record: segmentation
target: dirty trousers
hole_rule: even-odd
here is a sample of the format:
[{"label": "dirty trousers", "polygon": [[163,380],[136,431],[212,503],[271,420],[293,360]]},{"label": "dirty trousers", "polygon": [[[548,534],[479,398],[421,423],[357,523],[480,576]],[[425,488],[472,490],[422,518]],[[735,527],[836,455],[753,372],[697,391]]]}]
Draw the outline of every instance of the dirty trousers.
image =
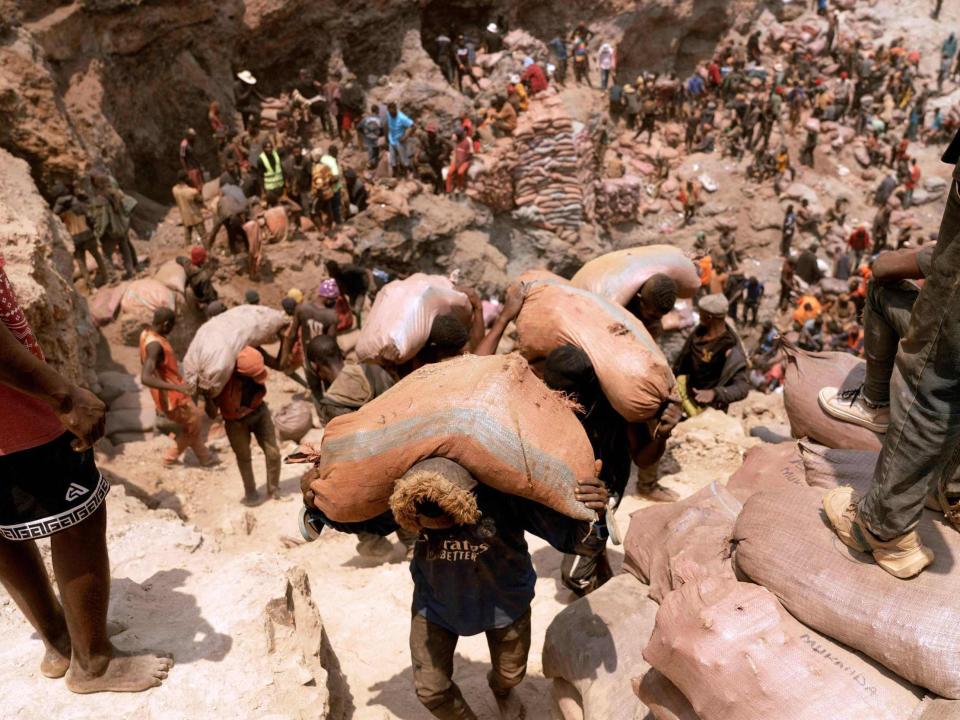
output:
[{"label": "dirty trousers", "polygon": [[281,458],[274,423],[267,404],[263,403],[255,412],[239,420],[226,420],[224,425],[227,436],[236,458],[246,494],[251,495],[256,493],[256,483],[252,466],[250,443],[250,434],[254,435],[265,456],[268,494],[278,491],[281,466]]},{"label": "dirty trousers", "polygon": [[860,513],[871,531],[881,539],[890,540],[915,528],[921,518],[925,495],[943,479],[951,478],[960,461],[960,305],[960,198],[956,178],[951,186],[929,275],[915,303],[908,330],[897,351],[890,387],[890,424],[874,474],[872,489],[860,502]]},{"label": "dirty trousers", "polygon": [[[459,636],[415,613],[411,625],[410,642],[415,688],[418,699],[439,720],[476,720],[476,716],[467,704],[458,687],[452,680],[454,655]],[[488,674],[488,683],[495,695],[504,696],[524,679],[531,642],[531,613],[529,608],[526,613],[507,627],[487,631],[486,636],[491,658],[492,669]]]},{"label": "dirty trousers", "polygon": [[890,402],[890,383],[900,340],[907,335],[913,307],[919,294],[919,289],[905,282],[894,285],[881,285],[871,280],[863,312],[864,350],[867,361],[863,395],[871,404],[886,405]]},{"label": "dirty trousers", "polygon": [[202,465],[208,463],[212,458],[211,453],[204,444],[201,431],[201,412],[192,400],[188,400],[164,414],[168,419],[180,426],[180,431],[176,438],[175,444],[168,449],[163,458],[164,464],[173,464],[188,448],[192,448],[198,460]]}]

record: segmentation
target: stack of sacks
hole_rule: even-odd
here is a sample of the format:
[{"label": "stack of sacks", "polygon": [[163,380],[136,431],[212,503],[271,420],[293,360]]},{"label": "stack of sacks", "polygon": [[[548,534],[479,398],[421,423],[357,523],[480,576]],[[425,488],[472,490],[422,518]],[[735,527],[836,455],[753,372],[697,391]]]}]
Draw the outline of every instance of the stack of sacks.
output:
[{"label": "stack of sacks", "polygon": [[584,188],[581,183],[579,159],[574,134],[574,123],[563,107],[559,97],[554,96],[531,104],[529,111],[521,115],[514,137],[517,161],[514,172],[516,204],[521,211],[517,216],[538,226],[555,232],[562,228],[577,230],[583,220]]},{"label": "stack of sacks", "polygon": [[596,202],[595,183],[598,177],[597,169],[599,162],[599,158],[597,148],[601,147],[606,133],[606,127],[599,124],[598,117],[594,114],[588,126],[574,120],[573,129],[577,160],[577,178],[583,193],[582,206],[583,219],[593,222],[596,218]]},{"label": "stack of sacks", "polygon": [[574,286],[592,292],[620,305],[627,305],[648,279],[656,274],[666,274],[676,282],[679,298],[692,298],[700,288],[700,280],[694,264],[679,248],[667,245],[651,245],[630,248],[605,254],[586,263],[574,276],[570,282]]},{"label": "stack of sacks", "polygon": [[529,283],[526,299],[516,322],[519,350],[530,361],[543,360],[555,349],[568,344],[577,347],[588,355],[604,393],[615,410],[629,422],[639,422],[653,417],[672,392],[675,380],[665,357],[640,321],[622,307],[590,292],[547,279]]},{"label": "stack of sacks", "polygon": [[582,427],[564,397],[547,389],[519,355],[495,356],[466,356],[421,368],[354,413],[335,418],[326,426],[316,478],[311,485],[316,497],[316,506],[337,522],[367,521],[386,510],[396,483],[416,465],[431,458],[443,458],[457,464],[479,482],[506,493],[528,498],[576,519],[590,520],[595,514],[573,498],[577,480],[594,475],[594,452]]},{"label": "stack of sacks", "polygon": [[720,484],[713,482],[693,495],[677,502],[646,507],[632,513],[629,528],[624,541],[624,570],[649,584],[649,597],[659,603],[672,590],[699,577],[714,575],[734,578],[729,543],[737,517],[742,507],[741,503]]},{"label": "stack of sacks", "polygon": [[597,221],[603,223],[618,223],[633,222],[637,220],[643,187],[642,179],[635,175],[627,175],[621,178],[612,179],[610,178],[595,182],[595,194],[596,198],[595,213]]},{"label": "stack of sacks", "polygon": [[645,710],[631,690],[633,677],[647,669],[642,652],[652,632],[658,607],[647,595],[647,588],[629,574],[621,574],[587,596],[579,599],[560,612],[552,621],[546,631],[542,656],[542,664],[545,677],[554,679],[554,701],[564,720],[633,720],[644,716]]},{"label": "stack of sacks", "polygon": [[495,212],[511,212],[515,207],[514,201],[513,172],[516,165],[516,156],[513,150],[513,141],[509,138],[501,138],[490,151],[475,155],[468,173],[467,193],[469,197],[487,206]]},{"label": "stack of sacks", "polygon": [[361,362],[386,363],[403,363],[414,357],[427,343],[434,321],[438,316],[453,313],[468,326],[472,313],[472,307],[467,295],[454,289],[453,283],[446,277],[417,273],[405,279],[391,282],[380,290],[364,324],[356,348],[357,356]]},{"label": "stack of sacks", "polygon": [[761,587],[727,578],[712,577],[688,584],[668,595],[660,606],[653,635],[643,654],[645,659],[676,686],[689,701],[699,720],[867,720],[908,720],[921,705],[923,691],[892,675],[869,659],[808,628],[789,615],[773,594]]},{"label": "stack of sacks", "polygon": [[154,430],[156,422],[155,405],[148,390],[143,387],[139,377],[125,373],[114,371],[106,371],[98,375],[101,387],[99,395],[108,408],[106,416],[105,434],[112,443],[117,444],[125,442],[143,440],[147,434]]}]

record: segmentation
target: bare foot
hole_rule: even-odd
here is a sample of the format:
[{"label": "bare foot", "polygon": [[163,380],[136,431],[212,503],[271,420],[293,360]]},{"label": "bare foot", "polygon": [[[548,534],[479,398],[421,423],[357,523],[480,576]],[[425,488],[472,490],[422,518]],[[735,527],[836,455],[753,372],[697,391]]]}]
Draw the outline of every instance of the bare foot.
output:
[{"label": "bare foot", "polygon": [[58,679],[63,677],[67,672],[70,665],[71,647],[69,635],[64,635],[64,637],[53,645],[46,647],[46,651],[44,657],[41,662],[40,669],[43,676],[52,679]]},{"label": "bare foot", "polygon": [[526,708],[515,692],[511,691],[507,695],[502,696],[494,694],[499,710],[501,720],[524,720],[526,717]]},{"label": "bare foot", "polygon": [[65,682],[69,690],[76,693],[114,692],[140,692],[160,685],[166,677],[174,662],[171,658],[149,654],[136,655],[123,653],[115,650],[114,655],[101,674],[96,675],[82,670],[73,663],[67,673]]}]

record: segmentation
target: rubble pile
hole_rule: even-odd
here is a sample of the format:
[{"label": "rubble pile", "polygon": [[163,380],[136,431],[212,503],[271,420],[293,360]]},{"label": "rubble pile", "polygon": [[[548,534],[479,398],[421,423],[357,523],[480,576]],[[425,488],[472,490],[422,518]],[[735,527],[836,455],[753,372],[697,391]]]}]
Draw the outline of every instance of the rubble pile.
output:
[{"label": "rubble pile", "polygon": [[637,220],[641,204],[641,195],[643,191],[643,181],[638,175],[627,175],[621,178],[609,178],[595,183],[595,194],[596,200],[595,213],[598,223],[623,223]]}]

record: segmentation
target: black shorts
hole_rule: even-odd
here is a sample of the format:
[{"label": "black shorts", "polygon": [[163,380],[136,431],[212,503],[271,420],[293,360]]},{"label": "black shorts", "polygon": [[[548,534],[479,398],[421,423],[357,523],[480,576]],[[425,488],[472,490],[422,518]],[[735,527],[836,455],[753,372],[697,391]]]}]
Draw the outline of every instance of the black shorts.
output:
[{"label": "black shorts", "polygon": [[102,505],[109,490],[109,483],[96,467],[93,451],[77,452],[71,448],[72,433],[66,432],[58,438],[44,445],[0,457],[0,537],[9,540],[26,540],[46,537],[77,524],[89,517]]}]

